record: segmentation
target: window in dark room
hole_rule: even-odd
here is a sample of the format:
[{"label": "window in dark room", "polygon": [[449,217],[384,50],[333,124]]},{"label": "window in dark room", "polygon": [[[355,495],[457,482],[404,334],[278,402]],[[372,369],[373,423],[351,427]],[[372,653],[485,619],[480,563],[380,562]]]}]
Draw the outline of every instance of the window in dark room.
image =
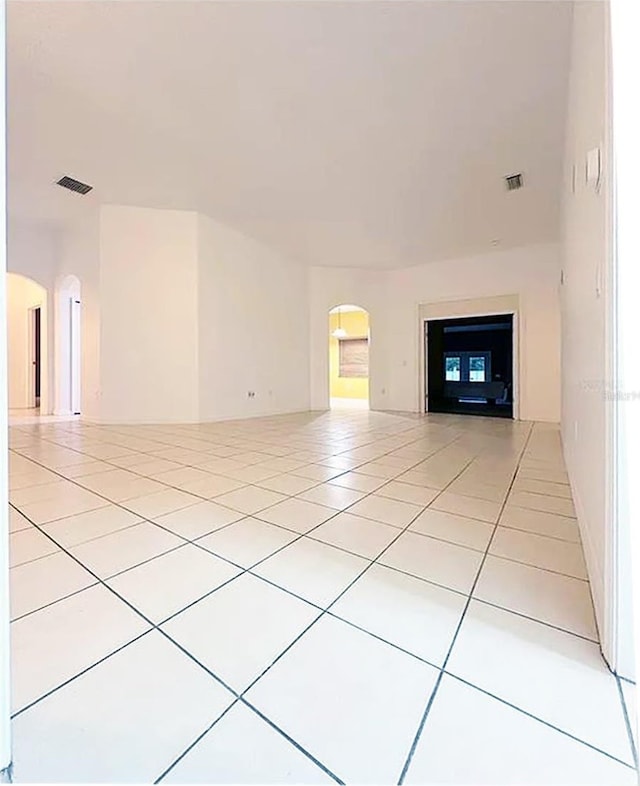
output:
[{"label": "window in dark room", "polygon": [[513,315],[507,315],[429,321],[426,325],[425,341],[427,378],[427,411],[507,417],[513,416]]}]

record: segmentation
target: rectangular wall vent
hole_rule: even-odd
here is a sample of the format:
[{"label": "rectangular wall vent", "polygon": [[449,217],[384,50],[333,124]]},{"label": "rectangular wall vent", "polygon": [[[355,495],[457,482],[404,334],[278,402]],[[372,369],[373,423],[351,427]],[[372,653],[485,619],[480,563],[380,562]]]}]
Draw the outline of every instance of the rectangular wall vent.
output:
[{"label": "rectangular wall vent", "polygon": [[91,191],[93,187],[68,176],[63,176],[59,181],[58,179],[57,184],[74,192],[84,195]]},{"label": "rectangular wall vent", "polygon": [[520,189],[523,185],[522,173],[518,173],[504,177],[508,191]]}]

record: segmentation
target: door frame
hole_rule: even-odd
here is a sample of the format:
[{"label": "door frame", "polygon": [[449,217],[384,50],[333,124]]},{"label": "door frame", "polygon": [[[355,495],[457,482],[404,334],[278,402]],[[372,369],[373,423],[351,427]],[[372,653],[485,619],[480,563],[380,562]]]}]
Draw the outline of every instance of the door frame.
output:
[{"label": "door frame", "polygon": [[[45,327],[43,322],[46,318],[46,312],[42,301],[28,308],[27,351],[27,400],[30,408],[42,407],[43,397],[43,390],[46,389],[46,380],[43,371],[43,360],[44,350],[43,335]],[[39,309],[40,317],[40,360],[39,364],[40,386],[40,402],[38,403],[36,399],[36,391],[34,367],[36,363],[35,341],[36,333],[35,325],[36,319],[36,313]]]},{"label": "door frame", "polygon": [[81,414],[81,339],[82,322],[81,301],[75,296],[70,296],[69,301],[69,368],[70,374],[69,403],[70,414],[75,415]]},{"label": "door frame", "polygon": [[508,314],[512,316],[512,357],[513,403],[512,420],[520,420],[520,398],[521,384],[520,373],[521,367],[519,354],[520,336],[519,299],[517,295],[508,295],[469,300],[447,301],[435,301],[431,303],[420,304],[418,309],[419,337],[418,345],[419,349],[418,367],[419,371],[418,389],[419,403],[418,411],[422,414],[428,414],[427,396],[428,386],[428,321],[503,315]]}]

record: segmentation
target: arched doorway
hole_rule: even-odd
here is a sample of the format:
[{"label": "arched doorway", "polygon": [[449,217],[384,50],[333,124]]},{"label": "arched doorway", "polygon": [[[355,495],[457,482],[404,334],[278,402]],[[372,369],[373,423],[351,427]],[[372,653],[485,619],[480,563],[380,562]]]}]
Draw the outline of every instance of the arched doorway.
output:
[{"label": "arched doorway", "polygon": [[369,362],[370,324],[368,311],[358,306],[350,304],[342,304],[331,309],[329,313],[329,393],[331,409],[369,409]]},{"label": "arched doorway", "polygon": [[47,290],[34,280],[15,273],[7,273],[7,308],[8,400],[9,410],[15,410],[47,413],[49,405],[49,387]]},{"label": "arched doorway", "polygon": [[57,285],[56,304],[56,375],[57,383],[56,414],[65,415],[78,415],[81,411],[81,282],[75,275],[68,275]]}]

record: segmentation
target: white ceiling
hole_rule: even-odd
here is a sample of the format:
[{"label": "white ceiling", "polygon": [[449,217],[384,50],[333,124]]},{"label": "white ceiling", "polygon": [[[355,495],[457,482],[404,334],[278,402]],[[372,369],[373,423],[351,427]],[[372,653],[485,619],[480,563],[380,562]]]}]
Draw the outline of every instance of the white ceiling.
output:
[{"label": "white ceiling", "polygon": [[[86,201],[200,210],[264,241],[305,263],[379,268],[398,267],[488,250],[497,238],[503,247],[557,239],[571,17],[571,2],[515,0],[378,1],[364,0],[192,2],[185,0],[87,0],[75,2],[8,2],[8,47],[9,211],[11,220],[63,226]],[[89,183],[96,189],[84,199],[51,184],[65,173]],[[526,188],[507,194],[501,177],[522,171]]]}]

